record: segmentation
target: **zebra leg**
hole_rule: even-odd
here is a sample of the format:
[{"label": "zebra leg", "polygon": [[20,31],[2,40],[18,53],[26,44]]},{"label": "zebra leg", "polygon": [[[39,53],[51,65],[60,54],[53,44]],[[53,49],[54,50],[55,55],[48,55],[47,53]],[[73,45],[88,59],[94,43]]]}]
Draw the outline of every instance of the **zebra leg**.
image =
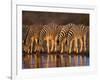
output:
[{"label": "zebra leg", "polygon": [[62,41],[61,46],[61,52],[62,54],[64,50],[63,49],[64,43]]},{"label": "zebra leg", "polygon": [[31,42],[31,52],[32,54],[33,44],[33,39]]},{"label": "zebra leg", "polygon": [[57,49],[57,40],[55,40],[54,43],[55,50],[54,50],[56,53]]},{"label": "zebra leg", "polygon": [[73,43],[72,39],[69,45],[69,55],[72,51],[72,41]]},{"label": "zebra leg", "polygon": [[51,43],[52,44],[51,51],[52,52],[54,48],[54,40],[52,40]]},{"label": "zebra leg", "polygon": [[75,42],[74,45],[75,43],[74,47],[75,45],[74,50],[77,54],[78,52],[78,44],[77,46],[78,42],[77,44],[77,38],[75,38]]},{"label": "zebra leg", "polygon": [[61,53],[65,52],[64,51],[66,40],[66,38],[62,41],[61,46]]},{"label": "zebra leg", "polygon": [[29,52],[30,54],[30,49],[28,47],[28,58],[30,58]]},{"label": "zebra leg", "polygon": [[67,40],[67,45],[66,50],[68,53],[69,47],[69,40]]},{"label": "zebra leg", "polygon": [[83,48],[83,42],[81,38],[80,40],[80,52],[82,52]]},{"label": "zebra leg", "polygon": [[47,40],[47,52],[49,53],[50,52],[49,47],[50,47],[49,42],[49,40]]}]

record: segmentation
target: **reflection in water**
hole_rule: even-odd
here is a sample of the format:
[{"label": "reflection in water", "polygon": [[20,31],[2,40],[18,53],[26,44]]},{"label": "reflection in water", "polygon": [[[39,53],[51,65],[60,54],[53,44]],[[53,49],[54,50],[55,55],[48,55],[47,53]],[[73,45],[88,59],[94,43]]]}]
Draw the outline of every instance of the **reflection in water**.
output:
[{"label": "reflection in water", "polygon": [[89,64],[89,57],[88,56],[76,55],[61,54],[47,54],[43,53],[39,54],[38,51],[36,54],[30,55],[32,54],[28,55],[24,55],[23,58],[23,66],[22,64],[23,69],[32,68],[47,68],[50,67],[48,68],[53,67],[63,67],[78,66],[88,66]]}]

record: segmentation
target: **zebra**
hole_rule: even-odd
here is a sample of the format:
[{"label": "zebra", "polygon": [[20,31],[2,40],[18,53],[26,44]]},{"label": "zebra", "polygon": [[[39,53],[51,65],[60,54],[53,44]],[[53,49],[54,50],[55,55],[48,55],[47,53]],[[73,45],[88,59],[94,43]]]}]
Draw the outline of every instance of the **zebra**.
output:
[{"label": "zebra", "polygon": [[61,48],[60,52],[63,53],[64,51],[65,46],[66,42],[66,40],[68,45],[68,41],[67,36],[69,31],[72,26],[74,26],[74,24],[72,23],[68,23],[70,24],[62,25],[61,26],[62,28],[59,34],[58,39],[59,37],[60,48]]},{"label": "zebra", "polygon": [[[83,45],[83,50],[82,51],[86,52],[87,50],[87,48],[86,43],[89,37],[89,26],[86,26],[82,24],[80,24],[78,25],[82,33]],[[88,38],[87,36],[88,34]]]},{"label": "zebra", "polygon": [[[67,37],[68,42],[69,40],[69,53],[73,52],[72,51],[72,44],[74,41],[74,52],[78,53],[83,51],[83,45],[86,50],[86,34],[88,30],[88,27],[84,26],[86,25],[80,24],[78,25],[73,25],[68,32]],[[79,46],[78,41],[79,40],[80,45],[80,49]],[[84,51],[85,51],[85,50],[84,49]]]},{"label": "zebra", "polygon": [[[29,28],[25,42],[25,46],[27,46],[24,48],[28,48],[29,51],[27,51],[31,53],[35,50],[35,45],[39,44],[39,36],[40,30],[41,30],[43,25],[41,24],[31,24],[30,26],[29,24]],[[28,46],[29,44],[29,48]],[[34,46],[34,50],[33,49]]]},{"label": "zebra", "polygon": [[58,35],[61,29],[61,27],[54,23],[50,23],[46,25],[44,25],[44,26],[40,33],[40,40],[45,40],[46,42],[47,52],[49,52],[47,53],[52,52],[57,50],[57,43]]},{"label": "zebra", "polygon": [[30,46],[29,33],[31,29],[29,25],[23,25],[23,27],[22,28],[24,29],[22,29],[23,33],[26,33],[24,34],[22,34],[22,49],[24,52],[29,54],[30,52]]},{"label": "zebra", "polygon": [[[31,44],[31,54],[33,51],[36,51],[36,48],[35,50],[36,46],[36,45],[40,45],[39,42],[40,37],[39,39],[40,35],[39,37],[40,33],[40,32],[43,26],[43,24],[33,24],[35,25],[31,25],[32,29],[32,36],[30,32],[31,38],[30,36]],[[34,46],[34,50],[33,49]]]},{"label": "zebra", "polygon": [[71,26],[73,27],[69,30],[67,38],[70,42],[69,47],[69,53],[71,53],[72,45],[73,41],[74,43],[74,52],[78,53],[78,39],[80,43],[80,51],[81,51],[83,46],[82,43],[83,45],[82,36],[81,37],[82,33],[79,27],[80,26],[75,25],[73,26]]}]

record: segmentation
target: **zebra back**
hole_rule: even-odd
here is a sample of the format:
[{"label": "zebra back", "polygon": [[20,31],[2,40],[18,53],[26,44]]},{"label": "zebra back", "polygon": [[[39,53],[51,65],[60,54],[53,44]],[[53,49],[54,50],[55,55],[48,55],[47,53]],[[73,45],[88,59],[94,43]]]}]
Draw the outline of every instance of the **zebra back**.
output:
[{"label": "zebra back", "polygon": [[59,34],[59,41],[62,42],[67,36],[69,31],[72,27],[74,24],[70,23],[71,24],[63,25],[62,24],[62,28]]}]

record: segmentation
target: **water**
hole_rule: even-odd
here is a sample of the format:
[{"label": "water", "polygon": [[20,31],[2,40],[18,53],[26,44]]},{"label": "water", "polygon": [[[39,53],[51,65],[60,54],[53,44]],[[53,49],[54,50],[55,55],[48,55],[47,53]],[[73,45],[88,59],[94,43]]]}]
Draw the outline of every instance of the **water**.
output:
[{"label": "water", "polygon": [[75,55],[61,54],[49,54],[42,53],[42,54],[35,55],[37,54],[30,55],[27,55],[23,57],[23,61],[21,62],[23,62],[22,67],[23,69],[38,68],[47,68],[50,67],[48,68],[55,67],[69,67],[74,66],[72,67],[77,66],[88,66],[89,64],[89,57],[80,55]]}]

